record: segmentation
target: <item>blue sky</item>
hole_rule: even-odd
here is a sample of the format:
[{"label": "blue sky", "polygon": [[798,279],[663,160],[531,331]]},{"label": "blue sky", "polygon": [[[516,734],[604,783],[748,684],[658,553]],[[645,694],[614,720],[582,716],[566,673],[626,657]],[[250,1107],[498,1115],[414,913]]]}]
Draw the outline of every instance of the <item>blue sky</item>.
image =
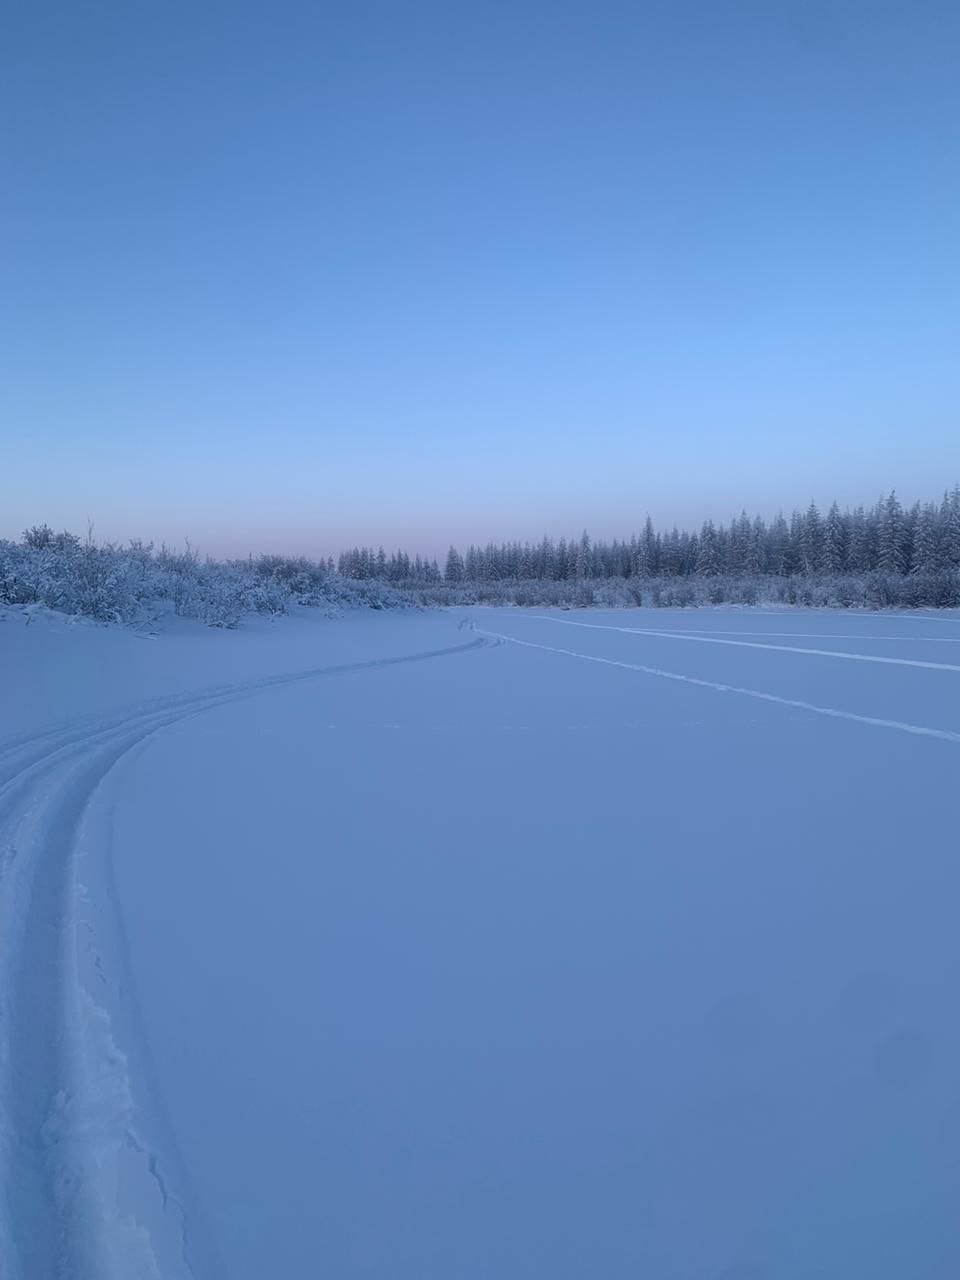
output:
[{"label": "blue sky", "polygon": [[904,501],[935,495],[960,475],[958,324],[960,293],[960,9],[954,4],[724,2],[302,3],[42,3],[8,5],[0,61],[3,158],[0,422],[0,536],[42,519],[82,530],[89,516],[104,537],[190,538],[206,551],[333,550],[358,540],[439,551],[448,541],[633,530],[647,513],[668,524],[830,500],[869,501],[895,484]]}]

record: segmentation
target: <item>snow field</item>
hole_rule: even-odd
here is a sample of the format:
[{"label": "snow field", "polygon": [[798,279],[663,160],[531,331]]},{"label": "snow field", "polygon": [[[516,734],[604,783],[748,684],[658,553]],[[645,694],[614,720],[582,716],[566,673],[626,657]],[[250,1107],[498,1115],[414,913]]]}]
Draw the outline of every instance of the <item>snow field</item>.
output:
[{"label": "snow field", "polygon": [[[73,655],[64,687],[84,725],[43,731],[24,702],[0,763],[3,1148],[0,1253],[11,1276],[370,1276],[749,1277],[949,1277],[960,1268],[954,1208],[960,1170],[960,1037],[952,1011],[958,958],[954,818],[960,702],[951,648],[960,626],[943,618],[762,611],[531,612],[479,609],[303,628],[294,620],[250,637],[175,634],[146,643],[101,630],[16,638],[17,688],[41,651]],[[113,688],[92,683],[106,648],[112,653]]]}]

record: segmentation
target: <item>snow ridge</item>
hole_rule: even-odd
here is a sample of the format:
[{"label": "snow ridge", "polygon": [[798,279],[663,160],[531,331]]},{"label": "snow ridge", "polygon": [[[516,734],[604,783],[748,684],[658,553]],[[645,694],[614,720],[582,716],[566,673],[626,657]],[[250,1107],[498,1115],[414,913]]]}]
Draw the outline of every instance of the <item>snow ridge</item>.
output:
[{"label": "snow ridge", "polygon": [[[85,858],[95,859],[105,843],[98,831],[106,780],[128,753],[168,726],[221,705],[277,686],[469,651],[490,644],[482,636],[461,644],[402,656],[324,667],[219,686],[196,693],[152,700],[108,719],[91,718],[0,745],[0,1253],[8,1280],[186,1280],[191,1274],[180,1206],[167,1187],[160,1157],[140,1134],[126,1057],[114,1040],[110,1015],[90,988],[103,971],[79,870]],[[118,1190],[133,1179],[150,1190],[139,1196],[136,1213],[118,1204]]]}]

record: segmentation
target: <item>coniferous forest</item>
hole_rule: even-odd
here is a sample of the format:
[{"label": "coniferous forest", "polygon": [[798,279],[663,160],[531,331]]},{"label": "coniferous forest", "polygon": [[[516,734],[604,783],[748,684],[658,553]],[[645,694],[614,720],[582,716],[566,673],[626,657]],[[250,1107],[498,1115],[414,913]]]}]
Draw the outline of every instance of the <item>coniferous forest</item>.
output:
[{"label": "coniferous forest", "polygon": [[585,531],[579,538],[450,548],[441,566],[436,559],[363,547],[341,552],[336,569],[332,557],[264,555],[238,560],[203,559],[192,547],[176,552],[135,541],[122,546],[34,525],[17,543],[0,539],[0,604],[38,605],[103,621],[132,622],[170,606],[176,613],[218,626],[237,626],[246,613],[282,613],[305,604],[334,611],[359,605],[384,608],[424,605],[509,604],[572,607],[679,607],[727,603],[884,608],[960,607],[960,485],[938,501],[903,508],[894,492],[869,509],[840,510],[835,502],[823,515],[817,506],[769,521],[743,513],[728,524],[704,523],[698,532],[657,529],[648,517],[640,531],[625,540],[595,541]]},{"label": "coniferous forest", "polygon": [[380,580],[414,592],[423,603],[513,602],[519,604],[693,605],[703,603],[777,601],[793,604],[894,606],[960,606],[960,486],[954,486],[939,502],[916,503],[905,510],[894,491],[873,506],[841,511],[835,501],[824,513],[816,504],[769,521],[743,512],[727,524],[705,521],[698,531],[656,528],[649,516],[641,529],[625,540],[594,541],[586,531],[579,538],[450,548],[442,566],[435,560],[398,551],[388,557],[383,548],[355,548],[340,554],[338,569],[343,578]]}]

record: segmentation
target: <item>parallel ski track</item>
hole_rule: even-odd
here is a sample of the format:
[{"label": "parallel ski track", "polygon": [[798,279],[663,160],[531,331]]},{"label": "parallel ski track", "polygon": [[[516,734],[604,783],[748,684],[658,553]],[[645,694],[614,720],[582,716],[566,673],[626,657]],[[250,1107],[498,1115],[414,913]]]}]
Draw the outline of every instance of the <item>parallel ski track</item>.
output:
[{"label": "parallel ski track", "polygon": [[0,744],[0,1274],[7,1280],[94,1280],[106,1275],[96,1256],[76,1257],[70,1223],[81,1211],[83,1173],[65,1181],[49,1119],[57,1096],[70,1084],[70,1069],[82,1047],[72,1043],[64,996],[76,956],[73,879],[78,829],[94,795],[111,770],[138,744],[169,726],[218,707],[277,687],[456,654],[490,645],[482,635],[464,643],[408,655],[317,668],[210,687],[200,691],[153,700],[107,718],[90,717]]}]

